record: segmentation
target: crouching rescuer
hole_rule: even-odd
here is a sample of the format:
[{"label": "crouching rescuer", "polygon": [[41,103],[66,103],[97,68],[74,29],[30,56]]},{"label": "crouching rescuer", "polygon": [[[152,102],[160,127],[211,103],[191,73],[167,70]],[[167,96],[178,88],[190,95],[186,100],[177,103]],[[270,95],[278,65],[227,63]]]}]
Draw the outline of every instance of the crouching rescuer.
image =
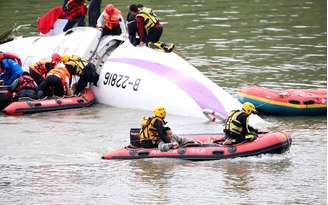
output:
[{"label": "crouching rescuer", "polygon": [[74,95],[77,95],[81,93],[86,87],[88,83],[93,83],[94,86],[97,86],[97,83],[99,79],[99,74],[97,73],[95,65],[86,61],[79,57],[74,55],[63,55],[62,60],[68,70],[70,70],[72,75],[75,75],[79,77],[79,79],[75,87],[74,91]]},{"label": "crouching rescuer", "polygon": [[247,102],[242,105],[242,110],[235,110],[231,112],[225,122],[224,130],[225,136],[225,140],[223,144],[225,145],[241,143],[241,142],[254,140],[256,138],[258,131],[259,130],[255,129],[249,125],[249,117],[252,113],[256,113],[255,106],[251,103]]}]

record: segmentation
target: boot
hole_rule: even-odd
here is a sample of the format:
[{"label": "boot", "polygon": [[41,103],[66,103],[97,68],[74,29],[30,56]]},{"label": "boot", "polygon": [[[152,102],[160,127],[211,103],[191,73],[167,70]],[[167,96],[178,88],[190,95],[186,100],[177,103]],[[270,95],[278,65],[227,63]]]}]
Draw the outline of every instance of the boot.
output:
[{"label": "boot", "polygon": [[173,51],[173,50],[175,46],[173,43],[167,44],[163,43],[164,45],[163,46],[163,50],[164,48],[165,52],[169,52],[168,53]]},{"label": "boot", "polygon": [[164,45],[163,43],[159,42],[154,43],[152,42],[148,42],[147,45],[149,48],[158,49],[159,49],[165,52]]}]

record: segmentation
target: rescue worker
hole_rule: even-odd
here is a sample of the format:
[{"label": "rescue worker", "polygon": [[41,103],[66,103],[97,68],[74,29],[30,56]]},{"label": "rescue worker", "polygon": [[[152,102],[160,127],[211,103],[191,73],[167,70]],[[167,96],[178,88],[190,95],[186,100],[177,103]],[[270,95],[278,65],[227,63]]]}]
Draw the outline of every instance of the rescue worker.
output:
[{"label": "rescue worker", "polygon": [[83,26],[85,25],[84,20],[87,13],[87,9],[86,4],[84,0],[64,0],[64,3],[63,8],[65,17],[69,20],[68,21],[63,30],[64,32],[70,29],[76,24],[78,25],[76,26]]},{"label": "rescue worker", "polygon": [[174,48],[174,44],[170,44],[168,45],[162,42],[160,42],[160,38],[162,34],[163,30],[163,28],[158,18],[154,13],[151,8],[145,8],[147,7],[138,8],[135,7],[131,8],[131,13],[136,15],[136,18],[138,34],[140,38],[141,42],[140,42],[139,46],[141,46],[145,45],[151,48],[157,48],[166,52],[171,52]]},{"label": "rescue worker", "polygon": [[70,81],[71,75],[68,70],[67,70],[63,64],[60,64],[56,66],[56,67],[49,71],[45,80],[40,84],[37,95],[38,95],[38,98],[42,98],[46,96],[48,97],[52,97],[53,95],[58,96],[60,97],[65,95],[69,96],[73,95],[72,94],[70,87]]},{"label": "rescue worker", "polygon": [[63,55],[63,64],[64,62],[66,68],[70,70],[71,75],[75,75],[80,77],[77,83],[76,88],[74,91],[74,94],[77,95],[81,93],[85,88],[89,82],[94,84],[94,86],[97,86],[97,83],[99,79],[99,74],[97,73],[95,65],[91,63],[87,63],[86,61],[79,57],[74,55]]},{"label": "rescue worker", "polygon": [[37,85],[35,81],[33,79],[28,72],[24,71],[22,75],[11,84],[11,89],[13,99],[15,99],[15,100],[22,97],[28,97],[34,99],[38,98],[37,97]]},{"label": "rescue worker", "polygon": [[97,24],[97,28],[99,28],[102,32],[102,36],[109,35],[122,35],[120,34],[126,35],[126,29],[123,17],[122,16],[121,11],[111,4],[108,4],[103,11],[98,19]]},{"label": "rescue worker", "polygon": [[14,80],[15,80],[20,77],[23,73],[23,71],[21,67],[21,62],[20,58],[16,55],[11,53],[6,53],[0,52],[0,80],[2,83],[2,84],[7,86],[12,84]]},{"label": "rescue worker", "polygon": [[16,54],[8,52],[4,52],[0,51],[0,63],[3,59],[7,58],[15,60],[21,67],[22,65],[21,59],[16,55]]},{"label": "rescue worker", "polygon": [[188,139],[190,138],[183,137],[173,134],[173,133],[170,127],[165,127],[164,130],[166,136],[169,141],[170,139],[170,142],[169,143],[165,143],[162,139],[158,145],[158,149],[163,152],[169,151],[171,149],[175,149],[181,146],[183,146],[189,144],[197,144],[199,143],[195,141],[192,139]]},{"label": "rescue worker", "polygon": [[54,53],[51,57],[51,60],[42,60],[38,62],[34,63],[29,66],[29,71],[31,76],[37,84],[38,85],[40,85],[42,81],[44,81],[46,78],[47,73],[52,69],[59,63],[61,62],[61,57],[58,53]]},{"label": "rescue worker", "polygon": [[258,131],[259,130],[255,129],[248,124],[249,118],[249,117],[252,113],[256,113],[255,106],[251,103],[247,102],[242,105],[242,110],[235,110],[231,112],[225,122],[224,130],[225,136],[225,140],[223,144],[225,145],[234,144],[240,143],[245,141],[254,140]]},{"label": "rescue worker", "polygon": [[[7,86],[11,85],[12,82],[22,75],[23,71],[21,67],[22,64],[20,58],[15,54],[7,52],[1,52],[0,50],[0,85],[4,85]],[[7,91],[0,93],[0,111],[7,106],[12,102],[12,97],[11,92]]]},{"label": "rescue worker", "polygon": [[164,107],[156,107],[153,112],[154,116],[147,119],[143,118],[142,122],[141,123],[142,128],[140,132],[140,144],[142,148],[157,148],[160,141],[161,140],[165,143],[170,143],[170,140],[166,137],[165,133],[164,126],[166,123],[164,120],[166,116],[166,111]]},{"label": "rescue worker", "polygon": [[139,44],[140,43],[140,39],[141,38],[137,37],[137,26],[136,17],[137,13],[133,11],[135,11],[140,9],[144,6],[140,4],[137,5],[133,4],[129,6],[129,12],[127,15],[127,20],[128,34],[130,43],[135,46]]}]

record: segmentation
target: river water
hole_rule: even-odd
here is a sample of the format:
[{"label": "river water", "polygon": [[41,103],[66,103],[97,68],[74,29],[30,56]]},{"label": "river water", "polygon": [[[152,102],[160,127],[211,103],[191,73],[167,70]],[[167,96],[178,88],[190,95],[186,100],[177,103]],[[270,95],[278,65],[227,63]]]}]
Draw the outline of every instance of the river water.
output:
[{"label": "river water", "polygon": [[[327,117],[262,117],[273,124],[272,130],[281,130],[291,134],[293,142],[290,152],[280,155],[273,155],[207,162],[193,162],[169,159],[125,161],[104,161],[99,158],[108,150],[124,146],[128,143],[129,128],[138,126],[139,119],[150,112],[109,107],[104,105],[97,105],[88,109],[72,110],[18,117],[0,116],[0,204],[202,204],[327,204]],[[277,0],[180,0],[152,1],[148,0],[141,3],[154,9],[165,25],[163,40],[176,43],[176,51],[212,80],[233,94],[241,87],[251,84],[256,84],[273,88],[323,88],[327,86],[327,21],[327,2],[322,0],[299,0],[295,1]],[[61,1],[39,0],[24,0],[8,1],[0,0],[0,28],[2,32],[14,24],[23,25],[18,32],[25,36],[36,35],[35,19],[54,5],[61,4]],[[167,120],[176,133],[220,132],[223,125],[205,122],[201,120],[168,115]],[[126,13],[130,1],[110,1]]]}]

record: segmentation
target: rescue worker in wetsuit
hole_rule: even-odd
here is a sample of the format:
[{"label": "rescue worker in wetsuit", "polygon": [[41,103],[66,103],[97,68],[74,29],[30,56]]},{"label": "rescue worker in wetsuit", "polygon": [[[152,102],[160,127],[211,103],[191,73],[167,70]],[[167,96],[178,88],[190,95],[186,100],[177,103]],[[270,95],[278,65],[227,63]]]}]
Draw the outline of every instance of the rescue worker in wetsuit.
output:
[{"label": "rescue worker in wetsuit", "polygon": [[128,34],[130,43],[135,46],[139,44],[140,43],[140,39],[141,38],[137,37],[137,26],[136,17],[137,13],[133,11],[135,11],[140,9],[144,6],[140,4],[137,5],[133,4],[129,6],[129,12],[127,15],[127,20]]},{"label": "rescue worker in wetsuit", "polygon": [[256,138],[258,131],[259,130],[255,129],[248,124],[249,118],[249,117],[252,113],[256,113],[255,106],[251,103],[247,102],[242,105],[242,110],[235,110],[231,112],[225,122],[224,130],[225,136],[225,140],[223,144],[225,145],[241,143],[241,142],[254,140]]},{"label": "rescue worker in wetsuit", "polygon": [[142,148],[157,148],[160,141],[161,140],[165,143],[170,143],[170,141],[166,136],[164,128],[164,126],[166,123],[164,120],[166,115],[166,111],[164,107],[158,107],[153,110],[154,116],[147,119],[143,118],[141,125],[142,127],[140,133],[140,144]]},{"label": "rescue worker in wetsuit", "polygon": [[147,46],[151,48],[157,48],[166,52],[171,52],[174,48],[174,44],[170,44],[168,45],[162,42],[160,42],[160,38],[162,34],[163,30],[163,28],[158,18],[154,13],[151,8],[141,7],[143,8],[139,8],[133,7],[135,8],[131,8],[132,14],[136,14],[136,18],[138,33],[139,36],[141,41],[139,45],[140,46],[146,45]]},{"label": "rescue worker in wetsuit", "polygon": [[54,53],[51,57],[51,60],[42,60],[38,62],[34,63],[29,66],[29,71],[31,76],[37,84],[38,85],[40,85],[46,78],[47,73],[52,69],[59,63],[61,62],[61,57],[58,53]]},{"label": "rescue worker in wetsuit", "polygon": [[21,62],[20,58],[16,55],[11,53],[6,53],[0,52],[0,80],[2,83],[2,84],[7,86],[12,84],[14,80],[15,80],[20,77],[23,73],[22,67],[21,66]]},{"label": "rescue worker in wetsuit", "polygon": [[98,19],[97,24],[97,28],[99,28],[102,32],[102,36],[109,35],[122,35],[120,34],[126,35],[126,29],[123,17],[122,16],[121,11],[111,4],[108,4],[103,11]]},{"label": "rescue worker in wetsuit", "polygon": [[94,86],[97,86],[97,83],[99,79],[99,74],[97,73],[95,65],[91,63],[87,63],[86,61],[79,57],[74,55],[63,55],[63,56],[62,60],[65,65],[65,67],[69,69],[71,74],[71,75],[75,75],[79,77],[79,79],[77,83],[76,88],[74,91],[74,94],[77,95],[81,93],[86,87],[88,83],[93,83]]},{"label": "rescue worker in wetsuit", "polygon": [[12,93],[12,98],[15,100],[22,97],[28,97],[34,99],[38,98],[37,97],[37,85],[35,81],[33,79],[28,72],[24,71],[22,75],[11,84],[11,88],[10,90]]},{"label": "rescue worker in wetsuit", "polygon": [[73,95],[72,94],[70,87],[70,83],[71,75],[70,73],[63,64],[60,64],[48,72],[46,79],[40,84],[37,95],[39,99],[45,97],[45,96],[50,97],[54,96],[52,95],[58,96],[60,97],[65,95],[69,96]]},{"label": "rescue worker in wetsuit", "polygon": [[64,0],[63,11],[64,9],[65,16],[68,20],[68,21],[63,30],[64,32],[70,29],[76,24],[78,25],[76,26],[84,26],[85,24],[84,20],[87,13],[87,9],[86,4],[84,0]]}]

